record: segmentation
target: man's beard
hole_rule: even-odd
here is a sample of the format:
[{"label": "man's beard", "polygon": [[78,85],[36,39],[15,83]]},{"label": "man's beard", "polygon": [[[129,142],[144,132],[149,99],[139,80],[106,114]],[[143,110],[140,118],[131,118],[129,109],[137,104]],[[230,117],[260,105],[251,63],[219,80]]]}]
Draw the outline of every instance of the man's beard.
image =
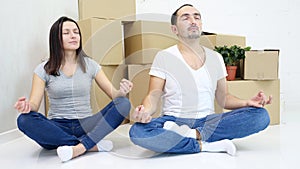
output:
[{"label": "man's beard", "polygon": [[188,35],[188,38],[191,39],[196,39],[200,38],[202,31],[198,31],[200,32],[194,32]]}]

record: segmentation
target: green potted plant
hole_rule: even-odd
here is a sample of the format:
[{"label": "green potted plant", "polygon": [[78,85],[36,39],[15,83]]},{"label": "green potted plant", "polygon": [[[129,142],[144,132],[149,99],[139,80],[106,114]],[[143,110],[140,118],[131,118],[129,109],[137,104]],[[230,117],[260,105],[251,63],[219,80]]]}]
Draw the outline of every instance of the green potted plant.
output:
[{"label": "green potted plant", "polygon": [[215,51],[216,51],[222,55],[224,62],[225,63],[228,76],[225,78],[228,80],[234,80],[236,75],[237,66],[239,65],[240,61],[241,60],[245,58],[245,51],[249,51],[251,48],[252,47],[247,47],[243,48],[239,46],[235,45],[229,47],[225,45],[226,46],[217,46],[215,47]]}]

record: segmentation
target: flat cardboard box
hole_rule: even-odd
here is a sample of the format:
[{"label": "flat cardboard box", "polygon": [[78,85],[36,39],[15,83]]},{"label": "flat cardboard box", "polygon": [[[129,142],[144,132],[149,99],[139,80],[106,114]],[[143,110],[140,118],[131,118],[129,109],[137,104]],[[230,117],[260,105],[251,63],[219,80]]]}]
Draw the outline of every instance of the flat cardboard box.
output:
[{"label": "flat cardboard box", "polygon": [[[171,31],[171,26],[169,22],[165,22],[149,21],[140,20],[140,21],[129,22],[124,25],[124,39],[126,64],[151,64],[157,52],[161,50],[169,47],[178,43],[178,39],[176,35]],[[220,34],[204,32],[201,36],[199,43],[204,46],[213,50],[217,46],[222,46],[226,45],[228,46],[237,45],[242,47],[246,46],[246,40],[244,36],[232,35]]]},{"label": "flat cardboard box", "polygon": [[99,0],[78,0],[79,18],[80,20],[89,18],[94,17],[98,17],[116,19],[135,20],[136,10],[136,0],[105,0],[107,1]]},{"label": "flat cardboard box", "polygon": [[214,50],[216,42],[216,35],[201,35],[200,39],[200,43],[199,41],[200,45],[201,45],[210,49]]},{"label": "flat cardboard box", "polygon": [[273,49],[275,50],[256,50],[246,51],[245,58],[243,64],[243,68],[240,70],[242,71],[241,75],[243,79],[256,80],[273,80],[278,79],[279,61],[279,50]]},{"label": "flat cardboard box", "polygon": [[124,39],[125,50],[126,64],[151,64],[157,52],[161,50],[171,46],[177,43],[177,37],[171,32],[170,23],[166,22],[146,21],[137,21],[133,22],[129,22],[124,25],[124,35],[125,41]]},{"label": "flat cardboard box", "polygon": [[[171,26],[169,22],[144,21],[140,20],[141,21],[127,22],[124,26],[124,33],[125,41],[124,39],[126,64],[151,64],[154,58],[158,51],[165,49],[169,47],[178,43],[178,39],[176,35],[171,31]],[[200,37],[200,44],[213,50],[217,42],[220,44],[227,42],[230,44],[244,40],[243,37],[238,36],[234,36],[222,35],[218,36],[210,33],[211,34],[205,34]]]},{"label": "flat cardboard box", "polygon": [[124,54],[123,32],[122,21],[118,20],[114,20],[102,18],[88,18],[90,19],[78,20],[78,24],[81,30],[83,48],[86,53],[95,60],[102,65],[116,65],[123,64],[125,59]]},{"label": "flat cardboard box", "polygon": [[[267,97],[268,96],[272,95],[273,99],[272,100],[272,104],[264,106],[269,113],[270,119],[270,124],[272,125],[276,125],[280,123],[280,80],[278,79],[276,80],[267,80],[263,81],[247,80],[243,80],[227,81],[228,91],[235,96],[242,99],[249,99],[256,95],[261,89],[265,93]],[[230,110],[224,109],[223,109],[215,103],[215,112],[217,113],[226,112]]]},{"label": "flat cardboard box", "polygon": [[[128,79],[132,81],[134,85],[134,86],[129,94],[129,99],[132,105],[131,110],[130,117],[134,111],[135,108],[142,103],[143,99],[144,99],[148,92],[149,81],[150,77],[149,75],[149,71],[151,67],[151,64],[141,65],[136,65],[130,64],[132,65],[128,65]],[[153,117],[157,117],[160,116],[161,108],[161,102],[159,102],[157,111],[156,112],[153,116]],[[132,123],[135,121],[131,118],[130,118],[130,122]]]},{"label": "flat cardboard box", "polygon": [[236,45],[242,47],[246,47],[246,37],[244,36],[235,35],[221,34],[217,34],[216,37],[216,42],[215,46],[222,46],[226,45],[227,46],[231,46]]},{"label": "flat cardboard box", "polygon": [[[237,35],[225,34],[219,33],[203,32],[202,36],[206,36],[209,39],[210,43],[208,43],[206,42],[204,46],[209,47],[207,48],[214,49],[215,47],[216,46],[231,46],[235,45],[243,47],[246,47],[246,37],[244,36]],[[201,39],[200,42],[201,44]]]}]

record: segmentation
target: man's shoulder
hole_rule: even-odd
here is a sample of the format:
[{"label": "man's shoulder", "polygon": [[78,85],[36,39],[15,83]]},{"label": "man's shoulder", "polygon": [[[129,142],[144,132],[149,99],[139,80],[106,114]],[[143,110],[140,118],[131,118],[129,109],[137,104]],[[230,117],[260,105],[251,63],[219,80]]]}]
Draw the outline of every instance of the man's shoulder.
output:
[{"label": "man's shoulder", "polygon": [[174,45],[170,46],[160,51],[162,52],[166,51],[167,52],[171,52],[176,50],[177,49],[177,45]]},{"label": "man's shoulder", "polygon": [[168,55],[172,55],[176,54],[178,50],[177,45],[173,45],[171,46],[161,50],[157,53],[157,55],[161,55],[165,56]]}]

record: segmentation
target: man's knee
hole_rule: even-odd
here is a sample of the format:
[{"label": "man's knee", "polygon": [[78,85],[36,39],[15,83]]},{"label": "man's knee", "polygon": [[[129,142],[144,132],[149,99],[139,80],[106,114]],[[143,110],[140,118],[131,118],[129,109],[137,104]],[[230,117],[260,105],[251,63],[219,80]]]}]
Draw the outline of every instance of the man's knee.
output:
[{"label": "man's knee", "polygon": [[130,138],[138,138],[139,136],[140,124],[138,123],[134,123],[131,127],[129,131],[129,134]]},{"label": "man's knee", "polygon": [[256,124],[257,124],[259,129],[262,130],[264,130],[270,123],[270,119],[268,111],[264,108],[256,108],[256,110],[255,111],[257,116],[256,117]]}]

